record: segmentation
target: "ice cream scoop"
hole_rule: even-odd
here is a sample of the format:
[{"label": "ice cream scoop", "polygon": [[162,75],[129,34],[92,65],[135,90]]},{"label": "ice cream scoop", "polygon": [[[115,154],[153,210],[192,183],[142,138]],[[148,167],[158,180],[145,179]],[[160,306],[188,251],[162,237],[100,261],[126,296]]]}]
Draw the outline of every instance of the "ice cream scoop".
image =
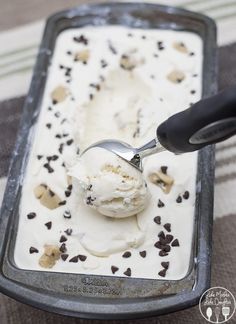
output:
[{"label": "ice cream scoop", "polygon": [[94,147],[84,153],[75,165],[71,168],[69,173],[73,178],[74,184],[73,188],[79,188],[78,196],[80,195],[86,205],[97,210],[100,213],[104,215],[116,218],[124,218],[138,213],[144,209],[148,201],[149,195],[149,191],[140,171],[132,166],[123,159],[106,149],[98,147]]},{"label": "ice cream scoop", "polygon": [[222,141],[232,136],[236,133],[236,87],[234,86],[214,96],[199,101],[190,108],[183,111],[172,116],[157,127],[156,138],[139,148],[135,148],[126,143],[115,140],[105,140],[96,143],[87,148],[84,152],[87,152],[97,147],[113,152],[138,170],[142,171],[142,159],[147,156],[153,154],[166,150],[170,151],[176,154],[191,152],[202,148],[208,145]]}]

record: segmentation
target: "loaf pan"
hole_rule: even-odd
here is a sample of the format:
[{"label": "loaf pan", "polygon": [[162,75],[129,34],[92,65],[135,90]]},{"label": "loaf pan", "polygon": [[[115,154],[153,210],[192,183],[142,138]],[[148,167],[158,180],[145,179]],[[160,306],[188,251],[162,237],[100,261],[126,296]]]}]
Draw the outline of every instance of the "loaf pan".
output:
[{"label": "loaf pan", "polygon": [[59,33],[68,28],[78,28],[88,25],[120,25],[139,28],[166,29],[195,32],[203,39],[203,61],[202,96],[206,97],[215,94],[217,90],[216,67],[217,54],[216,49],[216,27],[214,22],[208,17],[177,8],[153,4],[137,3],[111,3],[105,4],[85,5],[58,13],[50,17],[47,21],[37,59],[29,92],[26,99],[15,149],[14,150],[7,184],[0,216],[0,288],[1,292],[22,302],[44,310],[66,315],[93,319],[119,319],[140,318],[164,314],[190,307],[198,303],[200,296],[210,285],[211,250],[212,238],[214,163],[214,146],[203,148],[198,154],[194,235],[191,260],[188,274],[181,280],[166,280],[140,279],[39,271],[21,270],[15,265],[13,255],[19,215],[19,204],[27,157],[31,147],[30,130],[37,121],[41,107],[41,100],[43,95],[48,69],[53,52],[56,39]]}]

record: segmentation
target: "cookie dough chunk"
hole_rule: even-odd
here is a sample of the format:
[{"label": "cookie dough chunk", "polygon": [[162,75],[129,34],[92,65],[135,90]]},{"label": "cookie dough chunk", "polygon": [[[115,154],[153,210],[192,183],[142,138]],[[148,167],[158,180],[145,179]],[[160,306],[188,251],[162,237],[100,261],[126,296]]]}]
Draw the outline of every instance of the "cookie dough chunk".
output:
[{"label": "cookie dough chunk", "polygon": [[58,86],[52,91],[51,96],[52,102],[55,104],[63,102],[66,98],[68,96],[69,92],[67,88],[61,85],[59,86]]},{"label": "cookie dough chunk", "polygon": [[48,186],[44,184],[41,184],[34,188],[34,194],[37,199],[39,199],[41,204],[49,209],[53,210],[60,206],[61,199],[60,199],[58,195],[53,192]]},{"label": "cookie dough chunk", "polygon": [[145,61],[143,57],[140,57],[140,56],[137,51],[137,49],[133,49],[123,54],[122,54],[120,58],[120,67],[125,70],[130,71],[131,71],[135,68],[145,63]]},{"label": "cookie dough chunk", "polygon": [[75,52],[74,61],[79,61],[85,64],[87,64],[88,61],[90,56],[90,53],[88,49],[87,49],[80,51],[76,53]]},{"label": "cookie dough chunk", "polygon": [[182,53],[187,53],[185,54],[189,53],[189,52],[186,46],[183,42],[174,42],[173,45],[174,48],[178,51]]},{"label": "cookie dough chunk", "polygon": [[178,70],[174,70],[170,72],[167,76],[167,78],[169,81],[178,84],[176,83],[180,83],[185,79],[185,75],[182,71]]},{"label": "cookie dough chunk", "polygon": [[39,265],[44,268],[51,268],[55,265],[57,260],[59,260],[61,253],[58,246],[54,245],[45,245],[44,248],[44,254],[40,257],[39,261]]},{"label": "cookie dough chunk", "polygon": [[174,182],[174,179],[170,176],[164,173],[160,170],[149,174],[148,179],[149,177],[150,182],[151,182],[156,185],[160,187],[164,193],[168,194],[170,192]]}]

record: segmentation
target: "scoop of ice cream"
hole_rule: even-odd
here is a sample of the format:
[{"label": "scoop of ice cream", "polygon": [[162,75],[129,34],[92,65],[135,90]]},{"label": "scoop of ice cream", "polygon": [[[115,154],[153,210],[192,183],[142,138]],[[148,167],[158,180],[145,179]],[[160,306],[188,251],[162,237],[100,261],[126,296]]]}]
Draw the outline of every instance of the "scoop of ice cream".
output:
[{"label": "scoop of ice cream", "polygon": [[97,148],[92,148],[83,154],[76,164],[71,168],[69,173],[74,179],[75,185],[78,185],[80,189],[84,203],[95,209],[100,213],[104,215],[116,218],[124,218],[138,213],[144,209],[148,200],[149,192],[145,181],[140,171],[132,166],[124,160],[113,153],[101,148],[95,147]]}]

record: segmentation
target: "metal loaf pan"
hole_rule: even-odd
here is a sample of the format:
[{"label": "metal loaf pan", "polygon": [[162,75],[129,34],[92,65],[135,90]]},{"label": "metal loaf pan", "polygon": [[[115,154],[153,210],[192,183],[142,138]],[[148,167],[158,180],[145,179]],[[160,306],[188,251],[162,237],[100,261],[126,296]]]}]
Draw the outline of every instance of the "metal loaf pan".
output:
[{"label": "metal loaf pan", "polygon": [[210,269],[213,209],[214,155],[214,147],[207,147],[199,152],[195,217],[195,234],[193,243],[191,264],[187,276],[181,280],[173,281],[87,275],[23,270],[16,267],[13,257],[14,246],[18,223],[18,213],[22,184],[27,157],[31,146],[29,138],[30,130],[37,120],[41,107],[41,102],[48,70],[57,36],[61,31],[70,28],[78,28],[87,25],[110,25],[115,24],[141,28],[157,28],[190,31],[198,34],[202,38],[204,46],[203,81],[203,97],[209,96],[215,93],[217,89],[216,74],[216,27],[214,22],[205,16],[180,9],[152,4],[136,3],[112,3],[106,4],[86,5],[57,13],[48,19],[39,51],[29,92],[26,100],[15,149],[13,155],[11,166],[0,217],[0,291],[24,303],[49,311],[66,315],[88,318],[109,319],[119,319],[138,318],[169,313],[195,305],[203,292],[210,284]]}]

